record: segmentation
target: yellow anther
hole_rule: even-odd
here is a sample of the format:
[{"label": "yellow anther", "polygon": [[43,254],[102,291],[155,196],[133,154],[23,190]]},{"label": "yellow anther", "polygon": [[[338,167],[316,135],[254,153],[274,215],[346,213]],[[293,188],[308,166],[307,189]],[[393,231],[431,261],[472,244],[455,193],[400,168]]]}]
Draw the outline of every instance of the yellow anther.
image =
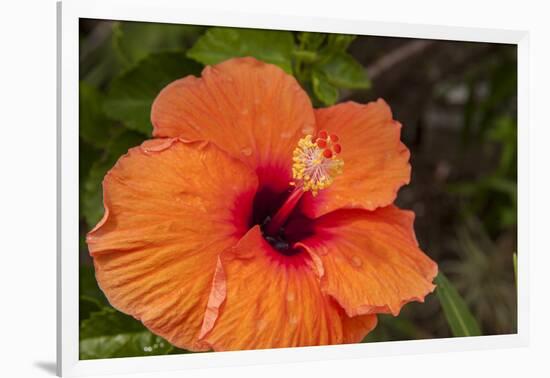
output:
[{"label": "yellow anther", "polygon": [[305,191],[311,191],[314,196],[318,195],[318,191],[326,188],[331,185],[335,177],[343,172],[343,160],[337,157],[341,150],[340,145],[334,143],[339,139],[332,135],[328,138],[320,136],[315,143],[312,135],[308,135],[298,141],[298,145],[293,152],[293,167],[292,165],[293,180],[291,184],[301,188]]}]

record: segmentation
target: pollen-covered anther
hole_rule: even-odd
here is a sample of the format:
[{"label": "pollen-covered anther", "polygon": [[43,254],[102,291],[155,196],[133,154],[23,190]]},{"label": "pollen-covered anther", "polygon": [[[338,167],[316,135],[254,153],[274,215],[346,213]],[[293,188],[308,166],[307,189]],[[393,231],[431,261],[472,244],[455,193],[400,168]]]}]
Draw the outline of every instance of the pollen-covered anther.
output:
[{"label": "pollen-covered anther", "polygon": [[291,185],[302,188],[305,191],[311,191],[314,196],[318,195],[319,190],[325,189],[333,183],[335,177],[342,173],[344,164],[343,160],[338,157],[342,150],[341,145],[335,143],[340,139],[334,134],[328,135],[327,131],[320,131],[316,139],[310,134],[299,140],[298,145],[293,153],[293,162],[292,171],[294,180]]}]

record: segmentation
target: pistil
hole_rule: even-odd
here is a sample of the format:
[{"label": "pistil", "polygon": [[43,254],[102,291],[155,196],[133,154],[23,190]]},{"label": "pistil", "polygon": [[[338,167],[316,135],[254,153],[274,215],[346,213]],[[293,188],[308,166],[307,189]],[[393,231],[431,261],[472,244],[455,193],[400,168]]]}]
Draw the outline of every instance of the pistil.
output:
[{"label": "pistil", "polygon": [[292,167],[293,179],[289,184],[293,188],[287,199],[266,225],[264,231],[268,235],[277,235],[281,229],[305,192],[311,191],[312,195],[316,196],[320,190],[325,189],[333,183],[335,177],[343,172],[343,160],[338,158],[342,148],[338,143],[339,139],[335,134],[328,135],[327,131],[320,131],[316,139],[310,134],[299,140],[298,145],[293,153],[293,165]]},{"label": "pistil", "polygon": [[287,199],[267,224],[265,228],[265,233],[268,235],[276,235],[282,227],[298,203],[304,192],[301,188],[295,187]]}]

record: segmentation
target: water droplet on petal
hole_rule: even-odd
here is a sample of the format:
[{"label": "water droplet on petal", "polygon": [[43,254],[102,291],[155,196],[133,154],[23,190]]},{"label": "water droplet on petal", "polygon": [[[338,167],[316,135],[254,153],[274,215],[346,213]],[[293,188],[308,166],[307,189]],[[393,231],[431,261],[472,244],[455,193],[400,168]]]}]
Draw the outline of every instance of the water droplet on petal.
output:
[{"label": "water droplet on petal", "polygon": [[260,331],[264,330],[267,326],[267,321],[263,320],[265,319],[260,319],[257,324],[257,328],[259,332]]},{"label": "water droplet on petal", "polygon": [[362,266],[362,260],[357,256],[353,256],[351,260],[353,266],[357,267],[358,268]]},{"label": "water droplet on petal", "polygon": [[309,125],[305,125],[302,129],[302,133],[308,135],[312,135],[314,131],[314,129],[313,125],[307,124]]},{"label": "water droplet on petal", "polygon": [[295,294],[292,292],[288,292],[286,297],[287,301],[291,302],[295,300]]},{"label": "water droplet on petal", "polygon": [[286,131],[282,133],[281,134],[281,138],[286,139],[290,139],[293,134],[293,132],[291,131]]},{"label": "water droplet on petal", "polygon": [[246,156],[247,156],[247,157],[252,155],[252,148],[250,147],[246,147],[241,149],[241,153]]}]

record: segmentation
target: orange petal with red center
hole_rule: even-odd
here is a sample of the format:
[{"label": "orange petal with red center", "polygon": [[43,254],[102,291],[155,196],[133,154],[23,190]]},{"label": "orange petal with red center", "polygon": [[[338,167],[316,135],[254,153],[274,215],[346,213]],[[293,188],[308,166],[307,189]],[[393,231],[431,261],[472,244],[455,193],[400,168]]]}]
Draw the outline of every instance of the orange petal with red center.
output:
[{"label": "orange petal with red center", "polygon": [[305,194],[302,203],[302,211],[310,217],[318,217],[340,208],[361,208],[371,210],[391,204],[396,197],[398,189],[403,185],[409,183],[410,178],[409,151],[400,140],[400,124],[393,120],[390,108],[382,99],[365,105],[349,102],[314,111],[318,128],[338,135],[341,152],[338,157],[344,161],[343,173],[334,179],[333,185],[324,190],[320,191],[318,196],[314,197],[310,194]]},{"label": "orange petal with red center", "polygon": [[390,313],[397,315],[404,304],[413,301],[423,302],[425,296],[434,290],[433,280],[437,273],[437,265],[425,254],[420,250],[416,241],[413,228],[414,212],[400,210],[392,205],[372,212],[361,210],[342,210],[331,213],[315,220],[312,236],[296,244],[305,248],[320,260],[324,270],[322,281],[322,289],[337,300],[349,316],[374,313]]},{"label": "orange petal with red center", "polygon": [[198,342],[198,336],[205,314],[218,256],[224,250],[234,245],[247,230],[251,214],[251,205],[257,185],[257,177],[250,169],[213,145],[205,143],[188,143],[175,139],[158,139],[148,141],[130,151],[118,161],[105,177],[103,184],[105,215],[98,225],[87,235],[87,241],[90,253],[93,258],[98,283],[114,307],[141,320],[147,328],[179,347],[191,350],[204,350],[208,347]]},{"label": "orange petal with red center", "polygon": [[263,238],[257,225],[233,248],[228,250],[221,255],[221,264],[219,272],[224,278],[221,288],[222,296],[214,295],[209,307],[219,309],[219,314],[216,320],[203,329],[204,341],[218,351],[227,350],[260,349],[359,342],[376,326],[376,315],[364,315],[356,317],[348,317],[336,301],[321,291],[317,267],[309,255],[304,250],[292,256],[285,256],[274,250]]},{"label": "orange petal with red center", "polygon": [[187,140],[206,140],[211,141],[258,172],[261,184],[285,190],[291,178],[292,153],[298,140],[305,134],[312,134],[316,133],[315,120],[310,99],[294,78],[275,65],[263,63],[252,57],[231,59],[213,66],[208,66],[203,70],[201,78],[190,76],[173,82],[163,89],[153,103],[151,117],[154,128],[153,135],[157,137],[181,137]]}]

